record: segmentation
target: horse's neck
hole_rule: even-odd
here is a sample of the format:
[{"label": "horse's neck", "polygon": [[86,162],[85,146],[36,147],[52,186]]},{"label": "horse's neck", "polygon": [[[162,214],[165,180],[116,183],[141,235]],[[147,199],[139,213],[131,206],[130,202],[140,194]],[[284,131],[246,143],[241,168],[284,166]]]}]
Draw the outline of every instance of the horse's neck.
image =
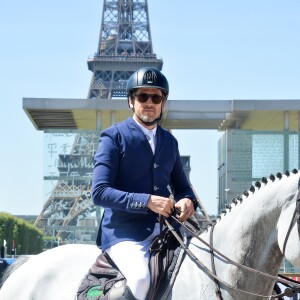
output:
[{"label": "horse's neck", "polygon": [[[274,183],[269,180],[267,184],[262,184],[258,191],[257,187],[254,193],[250,192],[248,197],[243,196],[242,200],[232,205],[231,209],[227,209],[226,215],[223,214],[214,227],[213,234],[211,228],[201,234],[200,238],[209,243],[211,237],[215,248],[231,260],[239,264],[273,275],[277,275],[283,256],[279,248],[277,232],[278,226],[278,220],[282,221],[282,213],[285,209],[285,204],[291,201],[297,189],[298,176],[291,180],[284,175],[281,180],[276,179]],[[177,283],[174,289],[174,299],[181,299],[186,297],[186,289],[191,293],[190,299],[198,299],[200,294],[202,299],[217,299],[215,292],[215,283],[205,269],[213,270],[212,256],[206,245],[196,238],[193,238],[188,246],[191,251],[206,268],[197,267],[194,259],[186,258],[178,275]],[[257,297],[245,294],[234,289],[235,288],[263,295],[270,295],[275,283],[270,279],[244,270],[240,267],[235,266],[215,251],[213,260],[217,277],[222,281],[220,285],[223,299],[258,299]],[[233,288],[226,288],[223,283],[226,283]],[[290,221],[291,214],[287,214]],[[292,200],[291,206],[295,205]]]},{"label": "horse's neck", "polygon": [[279,248],[277,238],[277,231],[276,226],[283,206],[288,198],[295,193],[295,188],[292,189],[286,177],[284,183],[278,180],[273,183],[269,182],[264,186],[249,195],[248,197],[244,196],[242,201],[232,205],[231,211],[227,210],[226,215],[222,215],[214,229],[214,246],[235,261],[272,274],[276,273],[283,257]]}]

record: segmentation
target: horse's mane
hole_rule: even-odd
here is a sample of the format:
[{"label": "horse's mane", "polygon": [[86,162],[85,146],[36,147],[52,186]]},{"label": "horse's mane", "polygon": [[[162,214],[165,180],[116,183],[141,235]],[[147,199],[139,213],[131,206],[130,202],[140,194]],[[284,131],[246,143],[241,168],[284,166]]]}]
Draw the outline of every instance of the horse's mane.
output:
[{"label": "horse's mane", "polygon": [[12,264],[8,266],[4,272],[2,277],[0,281],[0,288],[2,287],[4,283],[11,274],[28,260],[31,256],[32,255],[22,255],[18,257]]},{"label": "horse's mane", "polygon": [[281,180],[283,176],[289,177],[291,173],[295,174],[299,173],[297,169],[294,169],[290,172],[291,171],[286,171],[283,173],[278,172],[276,175],[272,174],[269,177],[269,181],[267,177],[262,177],[260,181],[256,181],[255,184],[250,186],[249,190],[246,190],[242,192],[243,193],[235,197],[231,200],[232,204],[227,204],[226,204],[224,209],[222,209],[220,214],[214,219],[209,223],[207,225],[206,229],[207,229],[212,226],[219,220],[230,212],[232,208],[232,205],[236,205],[239,203],[243,202],[244,198],[248,198],[250,194],[254,194],[256,190],[258,190],[261,188],[262,184],[267,185],[269,182],[272,183],[277,179]]}]

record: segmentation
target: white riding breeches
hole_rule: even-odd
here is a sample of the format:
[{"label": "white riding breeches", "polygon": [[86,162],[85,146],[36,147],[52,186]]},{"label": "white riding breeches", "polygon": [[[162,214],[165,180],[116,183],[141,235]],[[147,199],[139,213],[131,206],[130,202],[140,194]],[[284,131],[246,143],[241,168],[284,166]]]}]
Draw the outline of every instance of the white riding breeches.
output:
[{"label": "white riding breeches", "polygon": [[152,233],[148,238],[143,241],[139,242],[133,241],[124,241],[114,245],[107,249],[106,251],[118,267],[121,272],[127,280],[127,284],[135,298],[139,300],[145,300],[148,291],[150,286],[150,281],[149,260],[150,254],[148,249],[150,245],[153,240],[160,232],[160,228],[159,223],[157,223]]}]

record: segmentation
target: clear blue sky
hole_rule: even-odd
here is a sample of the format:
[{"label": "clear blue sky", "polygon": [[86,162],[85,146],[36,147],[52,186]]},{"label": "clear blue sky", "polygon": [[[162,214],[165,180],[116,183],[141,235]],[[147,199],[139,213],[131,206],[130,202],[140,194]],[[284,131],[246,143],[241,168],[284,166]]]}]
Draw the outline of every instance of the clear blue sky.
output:
[{"label": "clear blue sky", "polygon": [[[300,99],[300,0],[219,0],[215,1],[193,0],[188,1],[160,0],[149,0],[150,21],[154,52],[164,60],[163,71],[169,80],[171,90],[170,99],[207,100],[255,99]],[[74,1],[66,0],[39,1],[35,0],[19,1],[2,1],[0,5],[0,88],[1,135],[0,156],[0,210],[15,214],[39,214],[43,205],[43,133],[35,129],[22,108],[22,97],[77,98],[86,98],[92,74],[87,68],[87,58],[96,52],[100,29],[103,1],[97,0]],[[181,155],[191,155],[191,180],[206,210],[210,213],[217,213],[217,142],[222,133],[213,130],[207,131],[177,131],[172,132],[179,140]]]}]

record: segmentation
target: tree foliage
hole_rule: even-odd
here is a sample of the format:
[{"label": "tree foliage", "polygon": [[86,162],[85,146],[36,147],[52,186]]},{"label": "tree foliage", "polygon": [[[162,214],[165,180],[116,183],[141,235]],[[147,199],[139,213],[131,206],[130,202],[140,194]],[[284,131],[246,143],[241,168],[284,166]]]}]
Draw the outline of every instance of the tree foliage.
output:
[{"label": "tree foliage", "polygon": [[7,254],[11,254],[13,241],[15,246],[17,255],[26,254],[37,254],[42,252],[43,246],[43,233],[38,228],[31,224],[21,219],[15,217],[7,213],[0,212],[0,245],[3,246],[5,240],[7,244]]}]

